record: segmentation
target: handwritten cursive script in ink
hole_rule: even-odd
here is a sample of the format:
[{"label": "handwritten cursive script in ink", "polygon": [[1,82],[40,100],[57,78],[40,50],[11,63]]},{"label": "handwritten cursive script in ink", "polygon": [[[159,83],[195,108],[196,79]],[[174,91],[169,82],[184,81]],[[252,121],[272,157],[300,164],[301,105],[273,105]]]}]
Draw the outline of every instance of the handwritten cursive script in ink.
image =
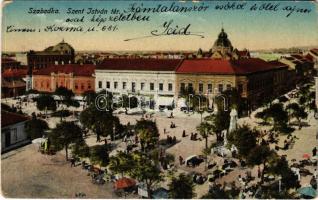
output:
[{"label": "handwritten cursive script in ink", "polygon": [[189,24],[185,26],[174,25],[173,22],[173,20],[168,21],[164,22],[162,26],[155,30],[152,30],[148,36],[137,37],[135,38],[126,39],[123,41],[129,41],[138,39],[142,39],[151,37],[166,36],[197,36],[203,38],[204,38],[204,35],[201,34],[201,32],[193,32],[190,30],[191,26],[191,24]]}]

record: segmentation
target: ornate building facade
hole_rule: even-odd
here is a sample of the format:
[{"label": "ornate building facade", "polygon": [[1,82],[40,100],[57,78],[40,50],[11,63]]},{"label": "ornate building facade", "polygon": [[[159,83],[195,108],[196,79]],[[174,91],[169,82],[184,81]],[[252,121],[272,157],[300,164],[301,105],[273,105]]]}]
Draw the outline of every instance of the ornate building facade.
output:
[{"label": "ornate building facade", "polygon": [[31,51],[27,53],[28,74],[26,78],[26,90],[30,90],[32,87],[32,72],[41,69],[48,67],[52,65],[55,65],[74,64],[75,52],[74,48],[71,45],[67,43],[62,40],[61,42],[53,46],[48,47],[42,51],[35,51],[31,50]]},{"label": "ornate building facade", "polygon": [[224,59],[231,60],[235,60],[247,58],[250,58],[250,54],[248,50],[246,49],[240,51],[232,46],[232,44],[227,34],[224,30],[222,27],[221,31],[218,36],[212,47],[208,52],[205,52],[201,49],[200,48],[197,54],[197,58]]},{"label": "ornate building facade", "polygon": [[157,108],[159,105],[159,101],[164,101],[165,105],[170,104],[177,99],[175,99],[175,84],[176,76],[175,71],[182,61],[181,59],[135,59],[132,58],[128,59],[108,59],[99,65],[96,66],[95,75],[96,79],[95,86],[97,92],[104,89],[119,95],[125,94],[141,95],[153,99],[157,102]]},{"label": "ornate building facade", "polygon": [[93,75],[95,69],[95,65],[87,64],[83,65],[75,64],[68,64],[64,65],[56,65],[41,69],[33,73],[32,81],[33,85],[32,84],[32,89],[43,92],[53,92],[59,87],[65,87],[70,90],[71,90],[77,95],[83,94],[85,91],[94,90],[95,88],[95,79]]},{"label": "ornate building facade", "polygon": [[219,94],[226,90],[230,90],[235,87],[241,96],[251,109],[253,108],[266,97],[271,95],[278,96],[284,92],[284,83],[286,80],[288,66],[281,63],[273,64],[267,62],[260,59],[251,58],[249,59],[233,60],[219,59],[221,60],[208,59],[184,60],[182,64],[176,69],[176,92],[175,96],[179,96],[185,87],[190,88],[197,94],[214,96]]},{"label": "ornate building facade", "polygon": [[112,59],[107,59],[101,64],[97,65],[95,73],[96,78],[95,83],[95,87],[96,91],[105,89],[116,94],[127,94],[131,93],[137,95],[153,96],[156,102],[160,102],[160,97],[170,97],[175,104],[180,96],[180,91],[186,87],[190,88],[197,94],[218,94],[228,89],[236,88],[250,109],[254,108],[265,98],[269,96],[279,96],[284,92],[288,66],[279,62],[267,62],[263,60],[250,57],[248,50],[239,51],[233,48],[232,44],[223,28],[208,55],[202,52],[203,57],[200,59],[138,59],[134,58]]}]

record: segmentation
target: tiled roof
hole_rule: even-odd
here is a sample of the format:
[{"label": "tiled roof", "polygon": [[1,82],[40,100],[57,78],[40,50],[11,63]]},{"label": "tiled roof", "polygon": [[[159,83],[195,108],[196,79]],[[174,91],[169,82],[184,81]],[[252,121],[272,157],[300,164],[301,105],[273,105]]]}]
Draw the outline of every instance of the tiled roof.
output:
[{"label": "tiled roof", "polygon": [[271,60],[273,61],[268,61],[268,63],[274,66],[283,67],[288,67],[288,65],[284,63],[280,62],[276,60]]},{"label": "tiled roof", "polygon": [[180,59],[106,59],[100,64],[96,66],[96,69],[103,70],[134,70],[153,71],[175,71],[177,67],[181,64],[182,60]]},{"label": "tiled roof", "polygon": [[292,56],[292,57],[297,59],[298,61],[305,62],[313,62],[312,56],[308,54],[306,56],[297,54],[294,54],[290,56]]},{"label": "tiled roof", "polygon": [[318,56],[318,49],[316,48],[312,49],[311,48],[310,52],[315,55]]},{"label": "tiled roof", "polygon": [[11,125],[21,122],[29,120],[30,119],[26,116],[19,114],[9,112],[5,111],[1,111],[1,128]]},{"label": "tiled roof", "polygon": [[303,57],[302,55],[295,54],[293,54],[290,56],[300,60],[304,58]]},{"label": "tiled roof", "polygon": [[67,64],[65,65],[53,65],[46,68],[41,69],[36,72],[33,73],[33,75],[49,75],[54,72],[55,73],[63,73],[67,74],[72,73],[76,76],[92,76],[92,73],[93,75],[95,69],[95,65],[91,64],[82,64],[84,65],[76,64]]},{"label": "tiled roof", "polygon": [[312,55],[308,53],[305,57],[306,59],[312,62],[314,61],[314,59]]},{"label": "tiled roof", "polygon": [[28,70],[26,69],[5,69],[2,73],[2,77],[6,78],[21,77],[25,77],[27,73]]},{"label": "tiled roof", "polygon": [[260,59],[256,58],[251,58],[247,59],[243,59],[237,60],[232,61],[223,59],[206,59],[184,60],[183,62],[177,70],[177,73],[212,74],[225,74],[234,75],[232,74],[240,75],[253,73],[271,70],[280,68],[288,66],[281,64],[283,65],[272,64]]}]

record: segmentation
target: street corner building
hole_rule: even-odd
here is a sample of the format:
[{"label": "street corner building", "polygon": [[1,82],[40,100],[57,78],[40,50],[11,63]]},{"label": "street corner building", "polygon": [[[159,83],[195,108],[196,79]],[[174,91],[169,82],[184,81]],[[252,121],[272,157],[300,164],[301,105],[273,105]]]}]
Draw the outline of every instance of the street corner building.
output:
[{"label": "street corner building", "polygon": [[279,96],[286,91],[288,83],[287,78],[289,69],[287,65],[278,61],[274,61],[268,62],[258,58],[251,58],[248,50],[241,51],[234,49],[223,28],[212,48],[207,52],[203,52],[200,48],[195,58],[177,59],[133,58],[105,59],[101,64],[97,64],[95,72],[95,90],[98,91],[104,89],[119,95],[125,94],[150,96],[154,99],[157,108],[165,106],[166,102],[161,105],[162,98],[170,98],[170,102],[177,102],[182,92],[185,88],[191,88],[196,94],[203,95],[208,93],[213,94],[219,94],[227,89],[236,88],[244,99],[251,109],[255,108],[260,101],[265,97],[271,95]]}]

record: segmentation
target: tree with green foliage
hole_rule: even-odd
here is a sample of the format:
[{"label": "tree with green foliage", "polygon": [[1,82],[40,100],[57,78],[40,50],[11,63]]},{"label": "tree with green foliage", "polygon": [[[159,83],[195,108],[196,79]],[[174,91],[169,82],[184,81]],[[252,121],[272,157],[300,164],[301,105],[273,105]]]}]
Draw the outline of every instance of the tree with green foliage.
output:
[{"label": "tree with green foliage", "polygon": [[68,89],[65,87],[60,87],[56,88],[56,89],[54,94],[60,97],[61,101],[67,105],[70,101],[74,95],[73,91]]},{"label": "tree with green foliage", "polygon": [[86,102],[86,103],[88,106],[95,103],[95,100],[97,96],[96,92],[92,90],[88,90],[90,91],[86,91],[83,93],[83,97]]},{"label": "tree with green foliage", "polygon": [[130,176],[137,179],[140,183],[141,182],[145,183],[149,196],[150,197],[151,197],[151,193],[154,185],[159,182],[163,180],[163,177],[159,168],[156,161],[149,159],[148,155],[138,152],[136,152],[132,154],[133,160],[133,168],[129,173]]},{"label": "tree with green foliage", "polygon": [[109,164],[109,160],[108,147],[105,145],[96,145],[89,148],[89,158],[91,162],[91,163],[95,164],[99,164],[99,165],[104,167],[108,165]]},{"label": "tree with green foliage", "polygon": [[257,130],[255,129],[251,130],[249,126],[245,124],[244,125],[239,127],[234,131],[228,134],[227,135],[228,142],[231,144],[234,144],[238,150],[239,156],[240,154],[243,158],[247,158],[253,148],[254,149],[257,145],[257,141],[256,139],[258,134],[259,134]]},{"label": "tree with green foliage", "polygon": [[213,125],[211,125],[208,121],[204,121],[199,124],[199,126],[197,126],[197,130],[202,137],[203,138],[205,139],[205,149],[208,149],[208,140],[209,134],[210,136],[213,132]]},{"label": "tree with green foliage", "polygon": [[26,122],[25,126],[25,130],[27,134],[31,139],[32,140],[34,139],[43,137],[45,131],[49,129],[47,122],[43,120],[39,119],[37,119],[35,114],[33,115],[31,120]]},{"label": "tree with green foliage", "polygon": [[300,88],[299,92],[298,103],[304,108],[309,111],[314,110],[312,111],[316,111],[315,98],[315,91],[310,91],[310,85],[307,84],[307,85]]},{"label": "tree with green foliage", "polygon": [[116,133],[120,133],[121,132],[123,128],[121,124],[120,123],[119,118],[115,116],[113,116],[112,111],[102,111],[97,109],[94,105],[91,105],[83,111],[81,112],[80,117],[80,121],[83,126],[88,129],[93,131],[96,135],[97,136],[97,140],[99,141],[101,136],[105,137],[109,135],[111,136],[111,139],[114,139]]},{"label": "tree with green foliage", "polygon": [[283,104],[279,103],[274,103],[276,104],[272,104],[270,108],[268,110],[268,115],[272,118],[273,122],[273,130],[278,130],[282,131],[287,128],[288,119],[288,115],[287,111],[284,110]]},{"label": "tree with green foliage", "polygon": [[86,158],[90,156],[90,151],[89,146],[88,146],[83,138],[79,138],[79,140],[74,142],[71,146],[72,154],[74,156],[82,158]]},{"label": "tree with green foliage", "polygon": [[300,183],[299,183],[297,175],[291,170],[285,157],[283,157],[276,155],[271,161],[269,164],[268,171],[270,173],[281,176],[282,186],[286,188],[284,189],[287,191],[292,188],[296,188],[300,187]]},{"label": "tree with green foliage", "polygon": [[282,103],[277,103],[273,104],[268,108],[265,109],[259,113],[255,114],[257,118],[261,118],[266,122],[272,121],[273,125],[273,130],[285,132],[288,127],[287,125],[288,121],[288,115],[287,111],[284,110],[284,107]]},{"label": "tree with green foliage", "polygon": [[[75,107],[79,107],[80,106],[79,102],[73,99],[73,98],[75,95],[72,90],[70,90],[64,87],[59,87],[55,90],[54,94],[60,97],[60,102],[68,107],[71,106]],[[61,121],[63,119],[62,115],[61,117]],[[62,110],[64,110],[64,107],[62,107]]]},{"label": "tree with green foliage", "polygon": [[[252,166],[256,165],[260,165],[263,164],[263,168],[265,169],[268,161],[270,160],[272,156],[275,156],[275,152],[270,150],[269,146],[265,145],[257,145],[253,148],[252,148],[246,158],[248,164]],[[261,181],[263,181],[264,177],[264,173],[262,173],[261,177]]]},{"label": "tree with green foliage", "polygon": [[305,108],[301,107],[298,103],[291,103],[286,106],[286,108],[289,112],[290,119],[291,118],[296,118],[297,122],[298,120],[298,126],[300,130],[301,128],[301,121],[302,119],[306,119],[308,115],[305,111]]},{"label": "tree with green foliage", "polygon": [[218,110],[216,114],[214,114],[214,113],[209,116],[205,117],[205,119],[208,123],[212,125],[211,128],[212,131],[216,134],[217,140],[218,142],[223,141],[222,135],[222,131],[228,129],[230,124],[230,112],[227,110],[226,112],[223,108],[223,105],[219,104],[217,104],[218,108]]},{"label": "tree with green foliage", "polygon": [[117,155],[110,157],[109,166],[110,170],[115,173],[120,173],[123,177],[125,173],[126,174],[136,179],[140,182],[145,183],[149,196],[150,198],[153,185],[163,180],[160,170],[158,166],[158,157],[151,157],[150,155],[139,152],[135,152],[130,154],[122,152],[119,152]]},{"label": "tree with green foliage", "polygon": [[77,125],[73,122],[62,122],[58,124],[57,124],[56,128],[53,129],[51,133],[49,133],[49,138],[51,142],[55,147],[57,149],[65,149],[66,160],[68,160],[68,148],[69,148],[71,144],[75,143],[82,139],[83,135],[82,134],[82,129]]},{"label": "tree with green foliage", "polygon": [[157,127],[156,122],[150,120],[140,119],[142,120],[138,120],[135,126],[135,131],[137,135],[139,135],[141,145],[143,150],[146,149],[150,149],[154,147],[156,147],[155,146],[159,140],[159,132]]},{"label": "tree with green foliage", "polygon": [[55,111],[56,109],[56,103],[54,99],[51,95],[43,95],[43,94],[39,96],[36,100],[36,105],[38,110],[42,111],[44,110],[46,115],[47,110]]},{"label": "tree with green foliage", "polygon": [[121,103],[120,103],[126,111],[126,115],[128,111],[128,107],[130,109],[138,107],[138,101],[137,97],[133,96],[123,95],[121,97]]},{"label": "tree with green foliage", "polygon": [[269,123],[270,121],[270,117],[267,111],[268,111],[266,108],[261,111],[256,113],[255,116],[256,118],[264,120],[263,121],[264,125],[267,125],[271,123]]},{"label": "tree with green foliage", "polygon": [[169,198],[176,199],[191,199],[196,196],[194,189],[195,186],[191,177],[191,176],[183,174],[182,172],[177,178],[175,177],[173,177],[171,181],[168,185],[169,189]]},{"label": "tree with green foliage", "polygon": [[134,166],[134,161],[132,155],[124,152],[120,152],[115,156],[110,157],[109,168],[112,172],[121,174],[122,176],[123,177],[125,173],[129,173],[133,170]]},{"label": "tree with green foliage", "polygon": [[234,182],[231,184],[231,188],[230,190],[226,190],[225,187],[225,185],[217,184],[212,185],[209,189],[209,192],[201,197],[201,199],[237,199],[239,196],[240,192],[240,188],[236,187]]}]

